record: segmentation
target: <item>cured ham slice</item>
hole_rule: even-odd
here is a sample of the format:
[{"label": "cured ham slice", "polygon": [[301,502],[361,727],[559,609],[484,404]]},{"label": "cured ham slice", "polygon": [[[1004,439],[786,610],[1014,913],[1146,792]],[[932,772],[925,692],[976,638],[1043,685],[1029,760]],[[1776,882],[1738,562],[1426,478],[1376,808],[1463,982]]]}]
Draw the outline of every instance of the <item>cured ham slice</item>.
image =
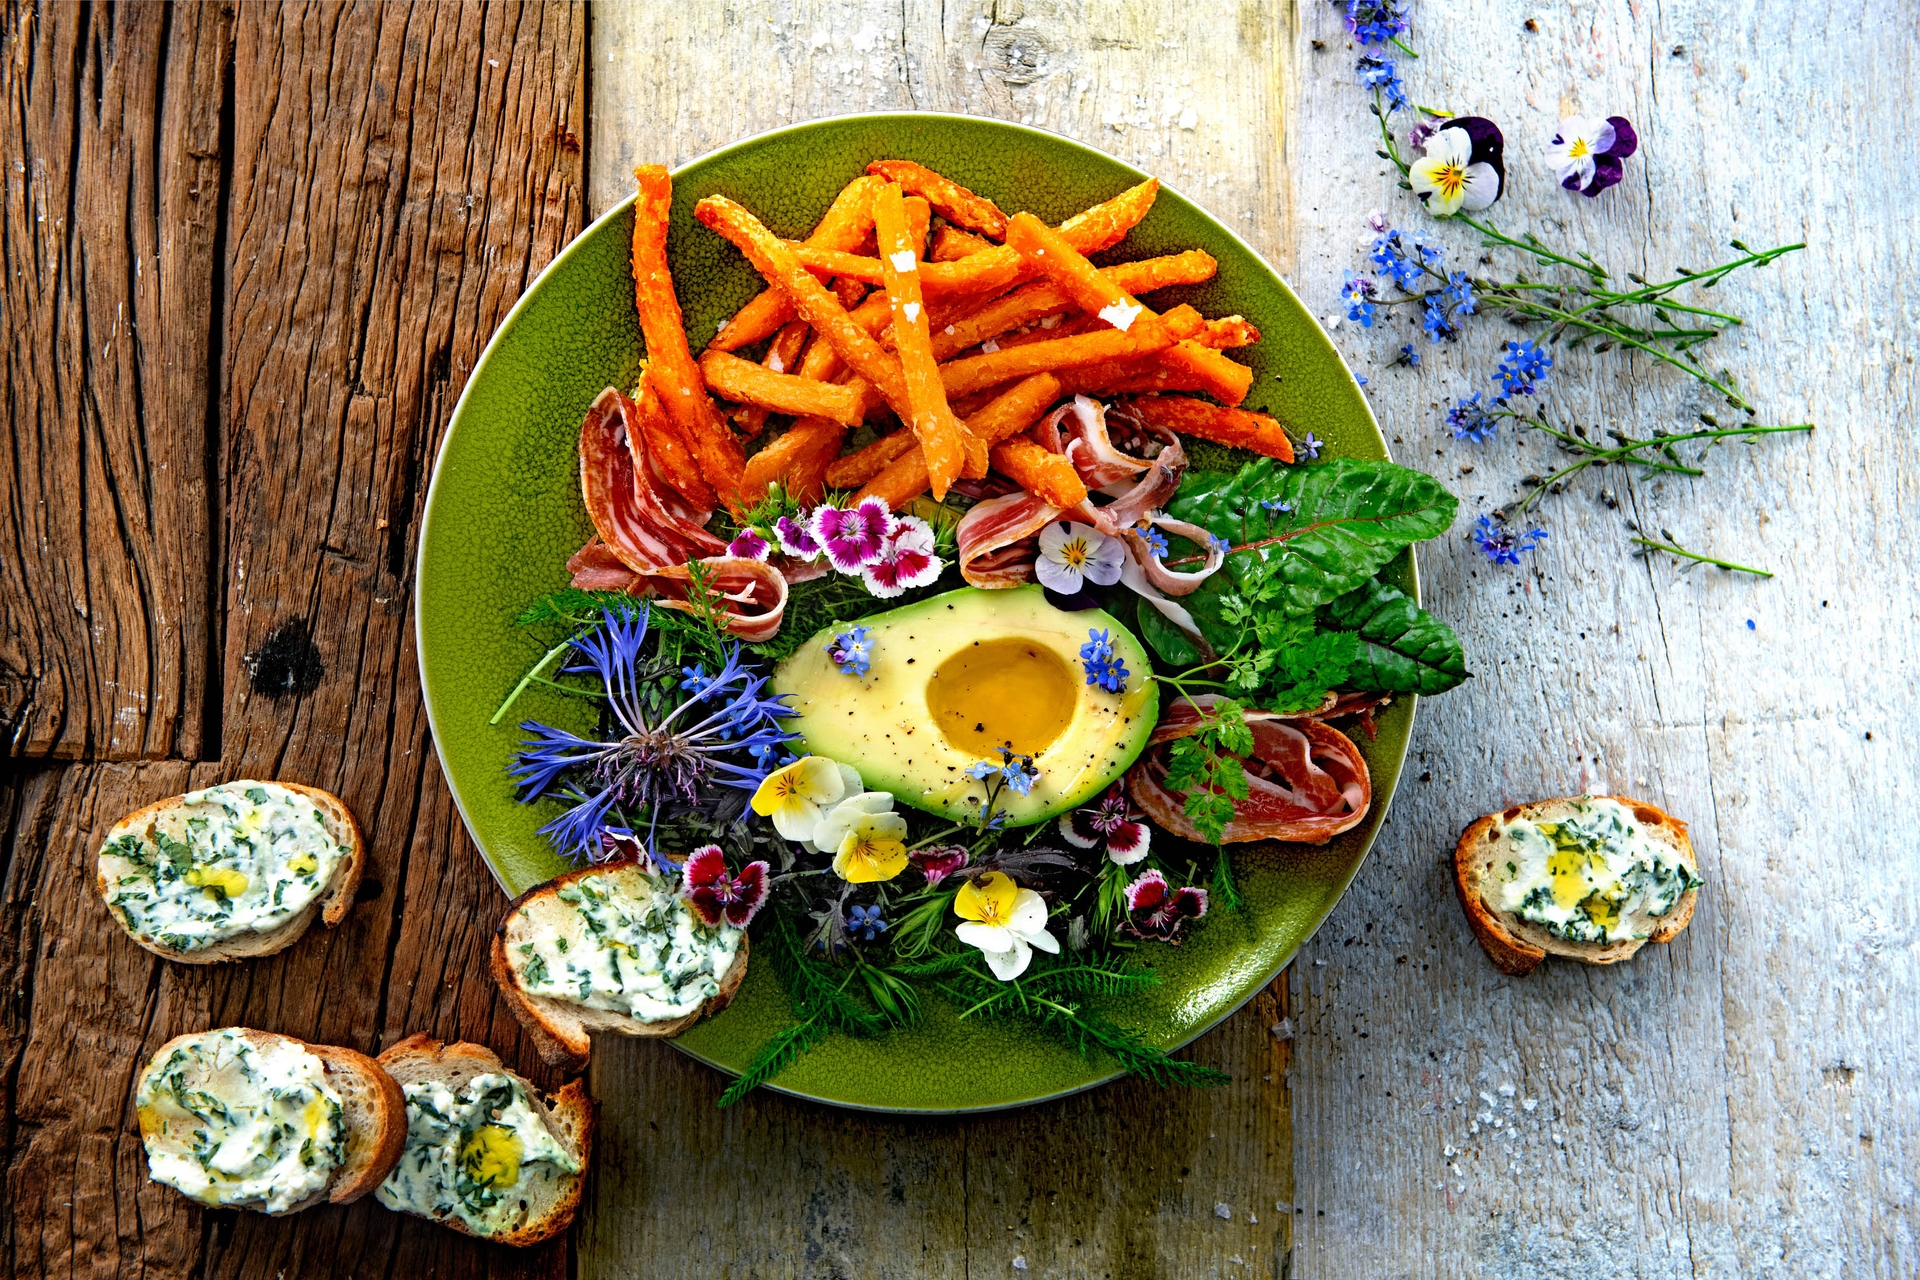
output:
[{"label": "cured ham slice", "polygon": [[1011,558],[994,555],[1036,535],[1046,524],[1062,515],[1061,510],[1024,491],[978,503],[966,513],[956,528],[957,557],[963,578],[972,586],[991,589],[1017,587],[1033,578],[1032,555]]},{"label": "cured ham slice", "polygon": [[[780,627],[788,597],[788,582],[778,569],[768,563],[744,558],[720,556],[700,561],[712,573],[708,587],[725,630],[744,641],[755,643],[771,640]],[[675,565],[653,570],[645,578],[664,606],[695,614],[702,608],[692,600],[693,572],[688,565]]]},{"label": "cured ham slice", "polygon": [[[1320,844],[1364,821],[1371,803],[1371,781],[1364,758],[1351,740],[1316,718],[1250,711],[1244,716],[1254,739],[1253,753],[1244,759],[1249,787],[1248,799],[1234,801],[1234,819],[1225,826],[1222,843],[1273,840]],[[1135,803],[1160,827],[1190,840],[1202,839],[1184,811],[1184,793],[1168,789],[1169,743],[1198,732],[1218,695],[1203,695],[1196,700],[1178,699],[1166,708],[1144,754],[1127,775],[1128,790]]]},{"label": "cured ham slice", "polygon": [[572,576],[571,585],[582,590],[606,590],[629,591],[640,578],[597,536],[569,558],[566,568]]},{"label": "cured ham slice", "polygon": [[725,551],[725,544],[702,527],[708,513],[700,513],[662,481],[634,427],[639,409],[616,388],[608,387],[595,399],[582,424],[580,438],[581,481],[584,504],[602,543],[625,565],[638,574]]}]

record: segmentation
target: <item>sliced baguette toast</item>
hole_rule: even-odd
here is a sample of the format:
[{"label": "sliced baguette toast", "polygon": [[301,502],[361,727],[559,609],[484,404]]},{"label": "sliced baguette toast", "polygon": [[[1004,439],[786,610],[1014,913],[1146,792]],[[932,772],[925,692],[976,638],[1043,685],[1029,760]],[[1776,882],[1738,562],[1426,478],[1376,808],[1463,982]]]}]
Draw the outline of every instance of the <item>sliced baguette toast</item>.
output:
[{"label": "sliced baguette toast", "polygon": [[514,1078],[525,1092],[529,1108],[544,1121],[548,1130],[580,1165],[580,1174],[561,1174],[519,1184],[520,1209],[512,1228],[482,1235],[455,1214],[430,1219],[460,1232],[508,1245],[525,1246],[539,1243],[568,1230],[580,1202],[591,1155],[596,1119],[596,1103],[587,1093],[583,1079],[572,1080],[555,1094],[545,1095],[524,1078],[508,1070],[490,1049],[469,1043],[444,1044],[423,1033],[411,1036],[384,1051],[377,1061],[404,1086],[410,1083],[435,1081],[457,1092],[478,1076],[500,1074]]},{"label": "sliced baguette toast", "polygon": [[1514,976],[1525,976],[1549,954],[1603,966],[1632,958],[1646,942],[1667,943],[1688,925],[1695,906],[1698,888],[1687,888],[1648,936],[1601,943],[1569,941],[1499,906],[1499,841],[1515,819],[1553,822],[1569,815],[1576,800],[1610,798],[1628,809],[1650,838],[1669,847],[1697,879],[1698,868],[1685,823],[1650,804],[1623,796],[1557,798],[1518,805],[1474,821],[1461,835],[1454,854],[1455,887],[1474,933],[1497,967]]},{"label": "sliced baguette toast", "polygon": [[[305,910],[270,930],[243,934],[203,948],[188,951],[169,946],[134,928],[109,898],[110,880],[127,869],[107,847],[115,834],[124,830],[144,831],[163,814],[182,805],[185,795],[176,795],[154,802],[115,824],[97,859],[96,887],[114,917],[136,944],[166,959],[185,964],[207,965],[273,955],[297,942],[318,916],[329,928],[338,926],[351,908],[364,871],[367,851],[361,827],[343,800],[327,791],[283,780],[274,784],[312,800],[320,811],[331,837],[348,851],[336,866],[331,884]],[[235,780],[228,785],[245,785],[252,780]]]},{"label": "sliced baguette toast", "polygon": [[[260,1048],[279,1043],[292,1045],[318,1057],[325,1065],[327,1082],[341,1097],[346,1139],[344,1158],[321,1191],[283,1210],[273,1211],[260,1204],[229,1204],[221,1207],[251,1208],[278,1217],[326,1202],[344,1204],[359,1199],[377,1188],[401,1157],[408,1129],[404,1095],[398,1082],[372,1058],[351,1049],[310,1043],[276,1033],[240,1028],[238,1037]],[[136,1094],[149,1075],[162,1068],[176,1050],[213,1033],[195,1032],[175,1037],[161,1046],[144,1067],[135,1083]],[[150,1148],[155,1136],[148,1133],[142,1120],[143,1144]]]},{"label": "sliced baguette toast", "polygon": [[570,1071],[582,1070],[589,1059],[593,1031],[611,1031],[633,1037],[673,1037],[729,1004],[744,979],[748,961],[748,938],[743,934],[733,962],[719,980],[719,991],[694,1011],[672,1020],[650,1021],[526,991],[509,950],[542,929],[554,929],[558,914],[572,909],[556,896],[561,889],[587,876],[630,871],[646,875],[636,860],[617,860],[571,872],[529,890],[513,901],[496,933],[491,950],[491,970],[505,1000],[526,1029],[545,1061]]}]

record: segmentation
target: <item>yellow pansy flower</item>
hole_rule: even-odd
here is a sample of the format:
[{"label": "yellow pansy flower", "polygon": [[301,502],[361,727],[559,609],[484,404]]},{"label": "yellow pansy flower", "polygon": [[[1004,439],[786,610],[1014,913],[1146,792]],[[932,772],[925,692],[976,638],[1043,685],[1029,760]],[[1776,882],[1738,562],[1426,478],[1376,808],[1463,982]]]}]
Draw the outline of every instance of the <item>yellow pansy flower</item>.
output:
[{"label": "yellow pansy flower", "polygon": [[[857,791],[860,785],[857,772],[828,758],[809,755],[767,775],[753,795],[750,805],[756,814],[770,818],[779,834],[787,840],[802,841],[811,838],[825,808],[839,802],[851,789]],[[854,776],[850,785],[847,779],[849,774]]]},{"label": "yellow pansy flower", "polygon": [[905,840],[908,828],[904,818],[893,812],[859,813],[852,817],[836,849],[833,870],[843,879],[852,883],[865,883],[889,880],[898,875],[908,864]]},{"label": "yellow pansy flower", "polygon": [[969,881],[955,894],[954,909],[966,922],[956,927],[956,935],[962,942],[979,948],[996,977],[1005,982],[1018,977],[1029,966],[1033,947],[1057,954],[1060,943],[1046,931],[1047,910],[1044,899],[1034,890],[1019,887],[1011,878],[996,870]]}]

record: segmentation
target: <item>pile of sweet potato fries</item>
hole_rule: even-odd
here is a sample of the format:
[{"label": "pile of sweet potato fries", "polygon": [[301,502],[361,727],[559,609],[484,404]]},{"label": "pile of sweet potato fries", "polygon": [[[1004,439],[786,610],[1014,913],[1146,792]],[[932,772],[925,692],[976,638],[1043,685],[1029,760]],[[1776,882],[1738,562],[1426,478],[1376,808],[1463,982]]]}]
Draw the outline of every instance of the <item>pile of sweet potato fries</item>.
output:
[{"label": "pile of sweet potato fries", "polygon": [[[845,187],[804,242],[784,241],[741,205],[718,194],[698,201],[697,218],[739,248],[770,285],[727,322],[696,362],[689,348],[665,255],[671,181],[663,166],[639,168],[632,269],[648,364],[637,399],[639,431],[664,481],[695,506],[743,511],[777,482],[800,502],[814,502],[827,486],[880,497],[896,511],[929,490],[938,501],[958,479],[984,480],[990,471],[1063,510],[1086,500],[1087,491],[1073,465],[1026,434],[1064,397],[1127,397],[1129,414],[1144,423],[1292,461],[1292,443],[1276,419],[1241,408],[1253,371],[1223,353],[1259,341],[1258,331],[1239,315],[1209,321],[1184,304],[1157,313],[1138,296],[1212,278],[1216,260],[1198,249],[1098,269],[1088,258],[1119,243],[1153,206],[1159,183],[1150,179],[1053,227],[1026,212],[1007,215],[991,201],[910,160],[880,160]],[[748,458],[741,442],[758,437],[773,414],[792,416],[790,428]],[[871,443],[843,456],[849,432],[866,423],[882,432]],[[764,341],[766,353],[756,362],[735,353]]]}]

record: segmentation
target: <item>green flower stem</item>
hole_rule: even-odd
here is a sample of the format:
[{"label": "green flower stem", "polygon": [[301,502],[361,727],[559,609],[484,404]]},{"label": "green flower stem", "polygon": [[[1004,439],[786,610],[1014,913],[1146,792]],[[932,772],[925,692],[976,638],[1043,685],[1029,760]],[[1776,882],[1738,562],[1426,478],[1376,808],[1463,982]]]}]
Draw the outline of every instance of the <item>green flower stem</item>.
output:
[{"label": "green flower stem", "polygon": [[[1767,434],[1809,432],[1815,429],[1812,423],[1705,430],[1641,440],[1614,433],[1620,444],[1612,448],[1602,448],[1582,438],[1552,427],[1543,419],[1510,414],[1532,429],[1542,431],[1584,455],[1540,480],[1516,509],[1515,515],[1525,515],[1550,487],[1593,465],[1630,463],[1652,470],[1695,476],[1706,474],[1701,469],[1684,464],[1671,451],[1673,446],[1689,442],[1758,437]],[[1668,461],[1640,456],[1640,451],[1656,448],[1668,454]]]},{"label": "green flower stem", "polygon": [[512,706],[531,683],[539,679],[543,683],[553,683],[544,679],[544,673],[550,665],[572,647],[575,637],[569,637],[549,650],[538,663],[523,676],[489,720],[490,725],[498,725]]},{"label": "green flower stem", "polygon": [[1674,545],[1637,536],[1629,539],[1634,545],[1671,554],[1695,562],[1713,565],[1729,571],[1742,572],[1769,579],[1775,575],[1768,571],[1693,552]]}]

